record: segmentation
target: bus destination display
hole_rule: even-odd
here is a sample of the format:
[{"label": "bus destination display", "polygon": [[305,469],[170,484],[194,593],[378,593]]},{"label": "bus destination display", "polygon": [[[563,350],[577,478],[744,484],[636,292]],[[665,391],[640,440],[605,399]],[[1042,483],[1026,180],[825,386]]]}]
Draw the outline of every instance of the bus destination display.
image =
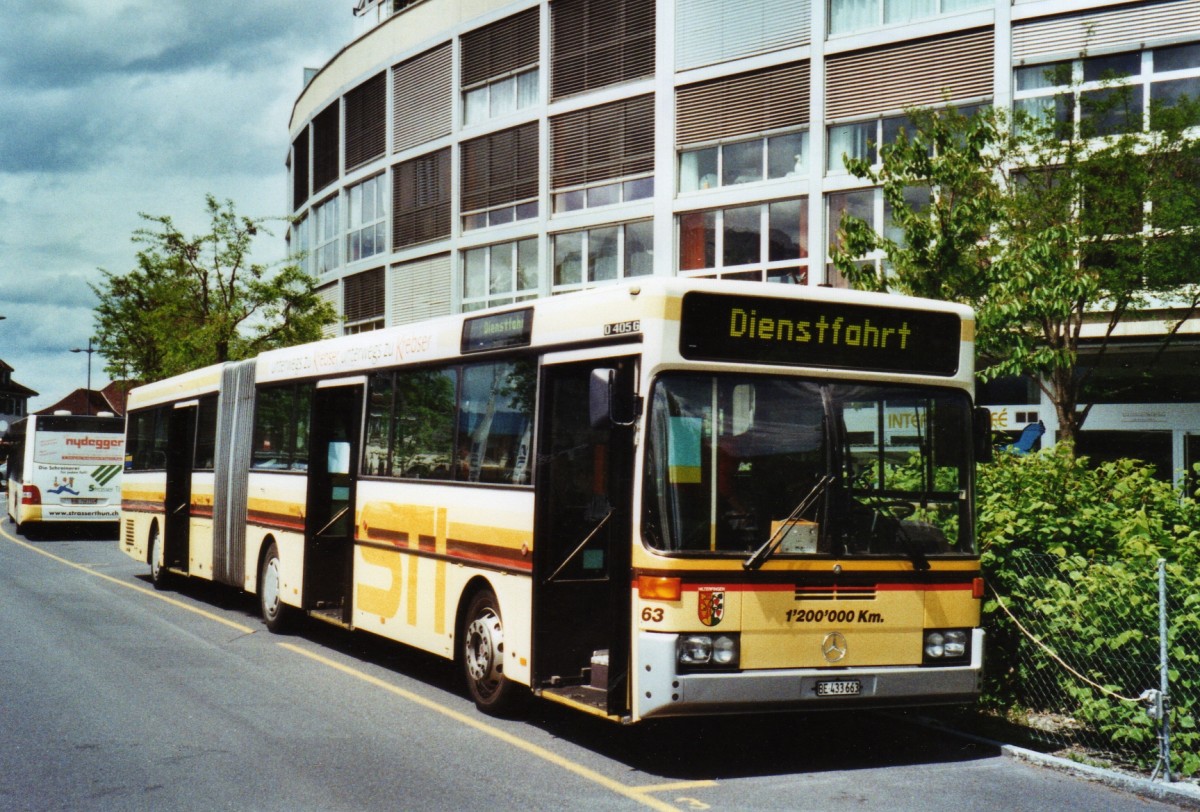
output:
[{"label": "bus destination display", "polygon": [[812,300],[803,300],[692,292],[683,298],[680,354],[689,359],[797,365],[949,376],[957,373],[961,332],[960,317],[955,314]]}]

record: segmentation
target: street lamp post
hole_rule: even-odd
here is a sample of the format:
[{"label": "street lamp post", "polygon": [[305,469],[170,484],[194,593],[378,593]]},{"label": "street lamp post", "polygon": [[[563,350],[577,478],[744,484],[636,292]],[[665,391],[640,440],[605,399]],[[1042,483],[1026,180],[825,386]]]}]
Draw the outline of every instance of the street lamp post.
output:
[{"label": "street lamp post", "polygon": [[73,353],[78,353],[82,352],[87,353],[87,379],[86,402],[86,414],[90,416],[91,412],[91,357],[94,350],[92,346],[92,339],[89,337],[86,348],[73,348],[69,351]]}]

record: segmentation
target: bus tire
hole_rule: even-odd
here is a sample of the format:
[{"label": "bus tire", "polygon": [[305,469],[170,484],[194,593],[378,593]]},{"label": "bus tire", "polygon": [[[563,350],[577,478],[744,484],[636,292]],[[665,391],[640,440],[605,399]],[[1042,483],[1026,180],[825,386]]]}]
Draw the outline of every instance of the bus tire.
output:
[{"label": "bus tire", "polygon": [[151,582],[156,589],[163,590],[168,587],[170,578],[163,561],[164,555],[162,537],[156,525],[151,531],[151,535],[149,547],[149,561]]},{"label": "bus tire", "polygon": [[464,614],[460,653],[464,676],[470,696],[479,710],[492,715],[502,715],[515,709],[521,696],[520,686],[504,675],[504,629],[497,599],[491,589],[482,589],[473,595]]},{"label": "bus tire", "polygon": [[292,623],[292,609],[282,601],[282,580],[279,555],[276,544],[272,541],[263,557],[259,571],[258,591],[261,615],[267,629],[274,633],[284,633]]}]

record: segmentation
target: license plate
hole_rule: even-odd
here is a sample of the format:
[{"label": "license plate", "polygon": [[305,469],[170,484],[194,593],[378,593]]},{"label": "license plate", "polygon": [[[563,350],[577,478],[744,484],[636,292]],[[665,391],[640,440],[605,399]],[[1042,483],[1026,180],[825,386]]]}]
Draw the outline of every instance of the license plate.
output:
[{"label": "license plate", "polygon": [[859,695],[861,692],[861,682],[858,680],[841,680],[837,681],[820,681],[816,683],[816,692],[817,696],[846,696]]}]

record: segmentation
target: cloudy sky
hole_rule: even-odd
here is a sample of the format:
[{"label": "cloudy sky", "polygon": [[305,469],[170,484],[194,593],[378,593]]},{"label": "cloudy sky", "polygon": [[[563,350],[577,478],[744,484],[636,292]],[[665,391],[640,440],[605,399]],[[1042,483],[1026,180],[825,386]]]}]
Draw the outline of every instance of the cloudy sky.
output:
[{"label": "cloudy sky", "polygon": [[[101,269],[119,273],[133,268],[136,249],[129,237],[142,223],[138,212],[171,215],[184,233],[197,233],[207,225],[203,213],[205,193],[232,200],[241,215],[280,216],[287,212],[285,167],[290,109],[302,86],[303,67],[320,67],[363,27],[352,14],[351,0],[0,0],[0,257],[0,358],[15,368],[13,379],[41,393],[30,405],[42,409],[87,382],[86,355],[68,350],[85,346],[93,330],[94,284]],[[255,245],[255,260],[272,262],[285,254],[282,227]],[[93,355],[93,388],[107,384],[103,358]]]}]

